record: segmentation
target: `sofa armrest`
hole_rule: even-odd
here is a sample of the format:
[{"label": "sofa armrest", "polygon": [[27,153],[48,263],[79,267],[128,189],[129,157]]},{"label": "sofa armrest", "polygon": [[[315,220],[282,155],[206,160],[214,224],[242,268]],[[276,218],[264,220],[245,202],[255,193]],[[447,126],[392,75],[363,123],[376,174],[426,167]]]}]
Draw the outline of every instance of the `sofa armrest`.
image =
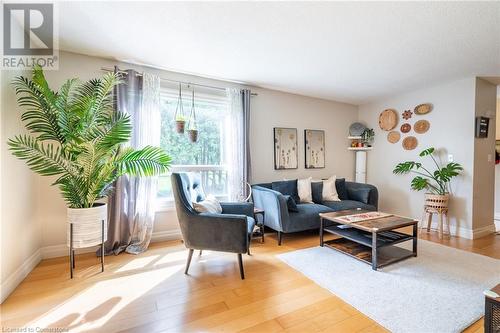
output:
[{"label": "sofa armrest", "polygon": [[265,210],[265,215],[264,224],[269,227],[277,231],[284,231],[283,225],[289,221],[289,215],[285,197],[279,192],[260,186],[252,186],[252,195],[255,207]]},{"label": "sofa armrest", "polygon": [[198,213],[195,218],[190,219],[188,228],[186,228],[185,239],[184,239],[186,247],[190,248],[239,253],[246,253],[248,246],[248,224],[246,215],[226,214]]},{"label": "sofa armrest", "polygon": [[222,214],[240,214],[248,216],[253,218],[253,212],[254,204],[251,202],[221,202],[220,204],[222,208]]},{"label": "sofa armrest", "polygon": [[371,205],[378,209],[378,191],[376,187],[372,185],[368,184],[361,183],[351,182],[346,181],[346,187],[348,195],[350,200],[360,201],[366,204]]}]

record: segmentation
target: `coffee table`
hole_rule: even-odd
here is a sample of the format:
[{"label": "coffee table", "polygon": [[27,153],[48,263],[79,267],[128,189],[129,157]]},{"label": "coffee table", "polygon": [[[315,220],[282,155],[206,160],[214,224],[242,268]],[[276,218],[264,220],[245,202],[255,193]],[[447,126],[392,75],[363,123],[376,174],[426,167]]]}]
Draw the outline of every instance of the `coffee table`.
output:
[{"label": "coffee table", "polygon": [[[320,246],[326,246],[355,258],[371,265],[373,270],[377,269],[408,258],[417,256],[417,229],[418,221],[413,219],[393,215],[354,223],[340,222],[336,218],[348,215],[369,212],[365,210],[345,210],[343,211],[324,213],[320,213],[321,224],[320,229]],[[412,251],[393,245],[411,240],[413,241]],[[394,230],[411,225],[413,229],[412,235],[410,235]],[[324,241],[324,232],[336,235],[341,237],[332,240]],[[325,220],[330,221],[329,225],[326,226]]]}]

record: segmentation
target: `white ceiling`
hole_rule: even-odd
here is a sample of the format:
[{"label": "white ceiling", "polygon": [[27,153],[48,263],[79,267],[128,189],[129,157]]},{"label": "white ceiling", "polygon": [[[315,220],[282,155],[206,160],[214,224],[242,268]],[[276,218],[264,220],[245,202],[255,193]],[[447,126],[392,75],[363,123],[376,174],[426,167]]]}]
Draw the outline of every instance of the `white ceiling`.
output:
[{"label": "white ceiling", "polygon": [[500,76],[500,2],[384,2],[140,2],[60,2],[59,13],[60,48],[68,51],[114,58],[192,74],[247,83],[253,85],[311,96],[360,104],[376,98],[468,76]]}]

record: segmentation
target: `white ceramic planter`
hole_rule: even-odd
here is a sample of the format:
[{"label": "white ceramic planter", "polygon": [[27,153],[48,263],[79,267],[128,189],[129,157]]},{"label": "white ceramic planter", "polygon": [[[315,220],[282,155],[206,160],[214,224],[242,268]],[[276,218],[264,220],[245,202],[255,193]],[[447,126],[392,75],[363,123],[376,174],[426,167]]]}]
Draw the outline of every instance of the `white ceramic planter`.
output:
[{"label": "white ceramic planter", "polygon": [[70,247],[70,224],[73,224],[73,248],[81,248],[99,245],[102,243],[102,220],[104,220],[104,241],[107,241],[107,204],[103,203],[97,203],[91,208],[67,208],[67,246]]}]

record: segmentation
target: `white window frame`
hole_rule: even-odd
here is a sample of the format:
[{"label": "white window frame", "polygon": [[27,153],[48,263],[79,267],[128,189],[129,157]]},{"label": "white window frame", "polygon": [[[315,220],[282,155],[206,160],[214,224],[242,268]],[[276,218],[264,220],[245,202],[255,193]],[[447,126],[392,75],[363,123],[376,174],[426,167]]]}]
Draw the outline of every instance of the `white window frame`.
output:
[{"label": "white window frame", "polygon": [[[215,171],[227,171],[228,167],[225,163],[220,165],[172,165],[169,172],[160,176],[160,177],[171,176],[172,173],[179,172],[192,172]],[[172,211],[175,210],[175,203],[173,198],[163,198],[156,196],[156,212]],[[228,105],[228,100],[226,96],[203,93],[196,93],[195,98],[222,105]],[[175,89],[162,87],[160,94],[162,99],[165,97],[177,99],[179,93]],[[223,200],[227,199],[227,194],[225,195],[218,195],[216,196],[218,200]],[[183,101],[189,100],[189,96],[183,94]],[[189,108],[188,112],[190,112]]]}]

